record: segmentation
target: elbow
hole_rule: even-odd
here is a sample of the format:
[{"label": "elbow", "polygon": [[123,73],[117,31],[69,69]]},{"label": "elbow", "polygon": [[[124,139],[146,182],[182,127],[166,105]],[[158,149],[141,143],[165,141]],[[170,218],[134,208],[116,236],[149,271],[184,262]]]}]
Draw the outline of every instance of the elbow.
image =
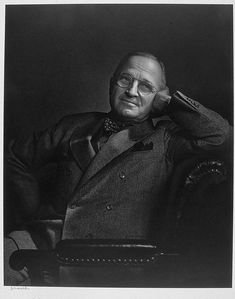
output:
[{"label": "elbow", "polygon": [[220,138],[219,138],[220,140],[219,145],[229,145],[227,146],[232,145],[233,139],[233,130],[232,125],[231,127],[227,121],[226,120],[226,125],[224,125],[224,126],[220,128],[219,133]]}]

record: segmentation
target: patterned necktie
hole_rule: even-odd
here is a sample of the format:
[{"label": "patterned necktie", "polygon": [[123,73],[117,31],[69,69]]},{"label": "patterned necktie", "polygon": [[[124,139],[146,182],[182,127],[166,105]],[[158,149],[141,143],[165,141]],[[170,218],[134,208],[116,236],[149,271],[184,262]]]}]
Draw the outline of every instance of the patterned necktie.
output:
[{"label": "patterned necktie", "polygon": [[108,117],[105,117],[103,129],[104,129],[104,133],[108,136],[110,136],[114,133],[116,133],[127,128],[127,127],[131,125],[131,123],[129,122],[123,122],[117,121],[107,116]]}]

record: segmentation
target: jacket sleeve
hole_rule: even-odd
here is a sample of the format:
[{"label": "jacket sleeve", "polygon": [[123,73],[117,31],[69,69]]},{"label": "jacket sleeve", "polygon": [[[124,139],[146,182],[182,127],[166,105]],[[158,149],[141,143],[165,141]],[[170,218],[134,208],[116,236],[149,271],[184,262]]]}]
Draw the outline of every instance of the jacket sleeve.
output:
[{"label": "jacket sleeve", "polygon": [[73,126],[66,116],[55,126],[39,133],[35,133],[28,138],[17,140],[12,140],[9,146],[9,150],[6,163],[6,187],[5,202],[7,218],[16,225],[18,225],[33,218],[40,205],[40,197],[38,181],[35,173],[46,164],[55,162],[60,158],[61,152],[61,147],[66,147],[73,130]]},{"label": "jacket sleeve", "polygon": [[167,140],[168,144],[167,157],[175,162],[183,158],[185,154],[205,153],[209,151],[216,152],[221,151],[226,148],[227,148],[231,140],[232,132],[231,128],[227,121],[220,116],[219,114],[205,107],[199,103],[184,95],[178,91],[173,94],[168,110],[169,115],[176,125],[173,126],[167,130]]}]

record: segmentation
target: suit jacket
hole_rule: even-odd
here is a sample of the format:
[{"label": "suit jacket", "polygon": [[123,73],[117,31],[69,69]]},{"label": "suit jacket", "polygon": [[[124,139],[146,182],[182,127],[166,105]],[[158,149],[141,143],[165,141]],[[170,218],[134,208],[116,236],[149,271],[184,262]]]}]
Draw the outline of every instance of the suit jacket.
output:
[{"label": "suit jacket", "polygon": [[[60,219],[63,224],[61,239],[88,238],[96,238],[143,239],[150,238],[154,228],[156,234],[161,216],[161,210],[164,205],[165,195],[174,164],[189,153],[194,154],[223,149],[229,137],[230,131],[228,123],[219,115],[180,93],[176,91],[168,108],[169,117],[160,117],[129,128],[112,135],[107,142],[96,155],[92,145],[92,139],[103,124],[105,113],[96,112],[71,115],[65,117],[56,125],[52,128],[36,134],[23,141],[15,141],[11,143],[8,161],[10,174],[11,188],[14,193],[14,202],[22,216],[23,222],[34,219],[40,220]],[[43,202],[40,198],[39,188],[35,173],[38,169],[49,163],[57,163],[57,195],[49,202]],[[46,205],[46,209],[41,208]]]}]

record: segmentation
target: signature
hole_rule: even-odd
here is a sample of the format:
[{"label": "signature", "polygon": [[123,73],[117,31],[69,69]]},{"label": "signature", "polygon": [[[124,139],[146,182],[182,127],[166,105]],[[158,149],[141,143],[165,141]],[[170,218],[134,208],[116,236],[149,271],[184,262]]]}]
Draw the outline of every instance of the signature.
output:
[{"label": "signature", "polygon": [[11,286],[11,288],[9,289],[14,290],[30,290],[30,288],[26,286]]}]

